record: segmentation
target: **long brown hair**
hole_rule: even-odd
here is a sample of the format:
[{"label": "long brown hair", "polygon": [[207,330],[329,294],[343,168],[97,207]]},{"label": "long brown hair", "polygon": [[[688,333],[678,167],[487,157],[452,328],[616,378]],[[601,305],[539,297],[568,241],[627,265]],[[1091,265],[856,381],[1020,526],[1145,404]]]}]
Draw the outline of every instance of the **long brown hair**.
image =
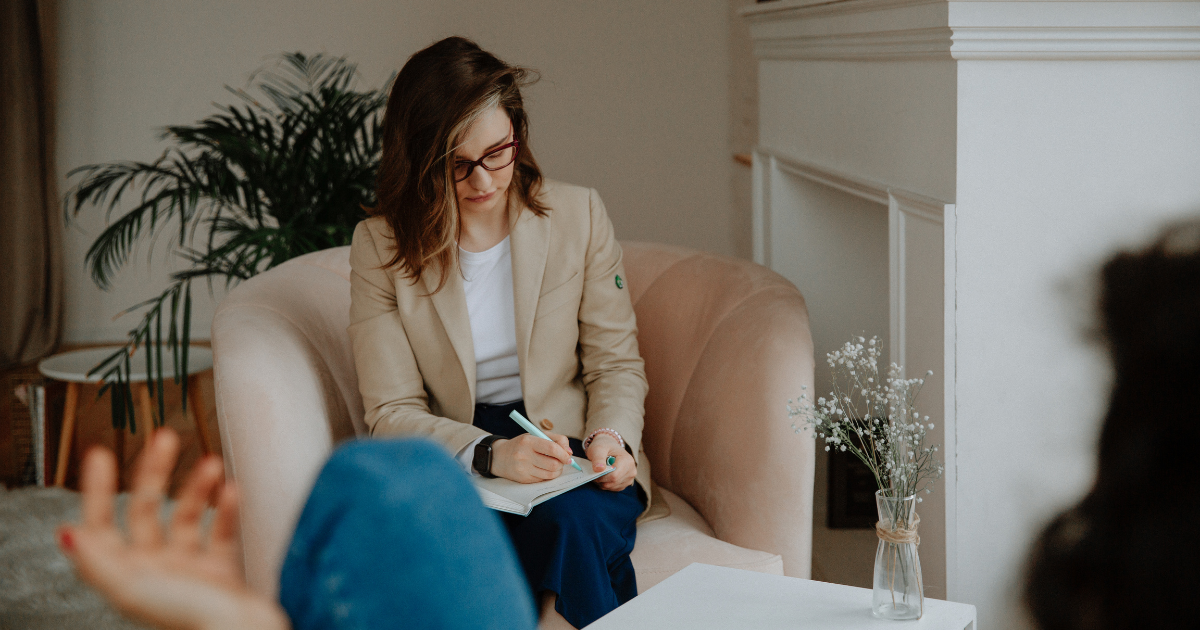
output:
[{"label": "long brown hair", "polygon": [[387,267],[399,266],[415,283],[430,263],[440,266],[440,279],[434,293],[443,287],[456,261],[459,226],[456,187],[452,174],[455,151],[473,122],[496,106],[503,107],[513,125],[514,139],[521,143],[507,199],[511,210],[523,205],[540,216],[549,210],[536,199],[544,180],[528,144],[528,120],[519,88],[536,81],[536,71],[507,64],[463,37],[448,37],[414,54],[399,72],[390,93],[383,124],[383,149],[377,176],[377,205],[368,213],[383,217],[392,231],[396,250]]}]

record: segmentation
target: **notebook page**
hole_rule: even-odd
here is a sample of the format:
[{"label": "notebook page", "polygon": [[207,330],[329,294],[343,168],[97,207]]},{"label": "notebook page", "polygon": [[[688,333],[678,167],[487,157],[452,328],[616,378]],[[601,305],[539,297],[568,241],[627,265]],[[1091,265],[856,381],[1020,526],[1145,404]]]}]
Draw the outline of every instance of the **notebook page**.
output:
[{"label": "notebook page", "polygon": [[[570,467],[565,467],[562,475],[552,480],[528,484],[523,484],[500,478],[492,478],[476,477],[472,478],[485,504],[492,508],[519,514],[527,514],[531,507],[545,500],[612,472],[611,467],[599,472],[579,472]],[[511,502],[506,504],[493,498],[499,497]],[[506,507],[516,507],[511,504],[516,504],[521,509],[506,509]]]}]

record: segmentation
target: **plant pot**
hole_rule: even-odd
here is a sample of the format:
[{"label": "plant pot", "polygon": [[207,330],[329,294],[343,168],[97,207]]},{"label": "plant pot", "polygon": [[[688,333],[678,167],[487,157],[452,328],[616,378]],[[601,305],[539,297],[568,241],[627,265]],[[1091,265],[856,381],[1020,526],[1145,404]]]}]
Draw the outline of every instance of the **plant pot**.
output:
[{"label": "plant pot", "polygon": [[918,552],[919,538],[916,531],[919,519],[915,511],[917,501],[915,495],[903,497],[892,497],[886,489],[875,492],[878,517],[876,529],[879,540],[875,561],[872,600],[872,614],[877,617],[896,620],[908,620],[919,619],[923,614],[923,583]]}]

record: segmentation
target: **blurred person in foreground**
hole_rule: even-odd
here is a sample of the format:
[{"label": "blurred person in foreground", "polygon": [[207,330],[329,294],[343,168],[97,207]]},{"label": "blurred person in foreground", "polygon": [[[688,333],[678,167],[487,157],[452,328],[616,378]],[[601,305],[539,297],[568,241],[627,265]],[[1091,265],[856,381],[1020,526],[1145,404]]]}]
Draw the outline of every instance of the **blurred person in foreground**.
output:
[{"label": "blurred person in foreground", "polygon": [[[79,576],[127,616],[163,629],[192,630],[379,628],[532,630],[536,624],[533,602],[513,550],[496,515],[482,505],[466,476],[439,446],[427,440],[359,440],[338,448],[322,469],[297,523],[281,574],[281,602],[251,590],[243,580],[238,539],[238,497],[233,482],[222,483],[223,465],[215,455],[202,459],[187,476],[165,528],[160,513],[179,449],[179,438],[167,428],[155,432],[137,463],[123,531],[116,525],[114,496],[117,488],[117,461],[109,450],[95,447],[85,456],[81,475],[82,523],[60,526],[57,538],[61,550],[72,561]],[[203,511],[214,494],[216,508],[211,527],[202,526]]]},{"label": "blurred person in foreground", "polygon": [[1147,249],[1115,255],[1102,269],[1100,306],[1101,329],[1114,363],[1115,381],[1100,438],[1098,471],[1094,486],[1079,504],[1055,518],[1035,544],[1024,598],[1041,630],[1197,627],[1195,604],[1200,596],[1200,577],[1195,560],[1200,556],[1200,470],[1190,449],[1200,442],[1200,415],[1194,395],[1200,390],[1200,220],[1171,227]]}]

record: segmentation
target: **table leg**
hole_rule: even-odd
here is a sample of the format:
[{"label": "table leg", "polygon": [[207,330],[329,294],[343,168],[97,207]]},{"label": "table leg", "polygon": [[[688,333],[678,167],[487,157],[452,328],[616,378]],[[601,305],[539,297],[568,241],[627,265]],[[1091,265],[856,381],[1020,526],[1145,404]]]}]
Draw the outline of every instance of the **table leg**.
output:
[{"label": "table leg", "polygon": [[68,462],[70,455],[76,419],[78,397],[80,385],[75,382],[68,382],[67,387],[61,431],[55,478],[55,484],[58,488],[64,486]]},{"label": "table leg", "polygon": [[148,445],[154,429],[153,410],[150,394],[147,384],[143,382],[133,385],[137,390],[138,402],[142,418],[141,420],[144,434],[145,445]]},{"label": "table leg", "polygon": [[124,482],[125,460],[125,434],[126,430],[123,428],[114,428],[114,449],[118,467],[118,477],[117,479],[118,487],[119,492],[127,486]]},{"label": "table leg", "polygon": [[203,454],[207,455],[213,452],[207,431],[207,413],[198,389],[199,383],[198,375],[188,376],[187,399],[187,406],[193,417],[197,434],[201,444]]}]

